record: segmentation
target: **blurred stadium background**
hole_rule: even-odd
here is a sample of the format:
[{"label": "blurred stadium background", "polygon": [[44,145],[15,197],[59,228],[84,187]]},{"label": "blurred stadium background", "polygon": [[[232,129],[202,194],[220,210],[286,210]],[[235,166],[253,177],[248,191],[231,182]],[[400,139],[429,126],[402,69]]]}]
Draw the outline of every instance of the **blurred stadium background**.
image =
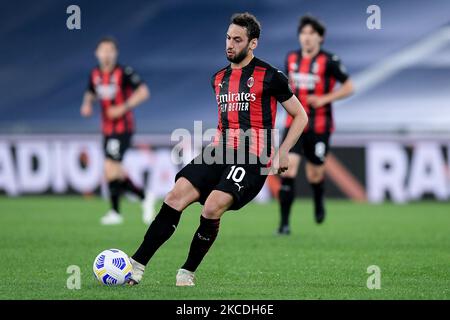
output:
[{"label": "blurred stadium background", "polygon": [[[282,69],[286,52],[298,47],[296,28],[299,16],[305,13],[316,14],[326,23],[328,30],[324,47],[340,56],[356,84],[356,95],[335,105],[336,133],[332,139],[333,153],[328,164],[328,196],[346,197],[359,201],[379,202],[388,199],[401,202],[426,198],[448,200],[450,196],[449,160],[450,116],[449,108],[450,28],[449,22],[450,2],[436,0],[431,7],[426,1],[380,1],[382,30],[368,30],[366,8],[373,2],[352,0],[342,2],[273,0],[234,2],[224,0],[214,1],[136,1],[112,4],[107,1],[78,1],[81,11],[81,30],[67,30],[65,23],[68,16],[64,11],[72,2],[45,0],[40,2],[21,1],[2,4],[0,39],[3,44],[0,53],[1,87],[0,117],[0,192],[11,196],[29,194],[56,193],[92,193],[101,187],[100,114],[88,120],[79,116],[79,108],[90,68],[96,63],[93,52],[96,43],[103,35],[113,35],[118,39],[120,47],[120,62],[133,66],[150,86],[152,98],[136,110],[138,134],[134,141],[137,148],[126,156],[131,176],[140,184],[144,184],[161,197],[170,186],[176,169],[170,162],[171,132],[178,127],[193,130],[195,120],[202,120],[204,129],[215,127],[214,97],[210,88],[210,76],[219,67],[226,64],[224,53],[224,35],[231,13],[244,10],[253,11],[263,24],[262,40],[257,54]],[[310,196],[302,174],[298,178],[298,196]],[[269,187],[259,199],[264,199],[277,188],[277,181],[271,178]],[[283,123],[283,113],[279,112],[277,122],[279,126]],[[18,11],[20,4],[28,9]]]}]

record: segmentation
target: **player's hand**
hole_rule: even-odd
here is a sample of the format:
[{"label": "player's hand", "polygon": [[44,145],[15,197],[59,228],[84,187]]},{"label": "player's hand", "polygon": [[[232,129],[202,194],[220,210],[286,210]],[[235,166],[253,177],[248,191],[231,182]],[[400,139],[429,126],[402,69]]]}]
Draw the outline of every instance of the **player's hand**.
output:
[{"label": "player's hand", "polygon": [[309,95],[307,97],[307,101],[308,105],[310,105],[315,108],[319,108],[325,105],[329,102],[325,96]]},{"label": "player's hand", "polygon": [[83,104],[80,110],[81,115],[84,117],[88,117],[92,116],[93,112],[93,109],[91,104]]},{"label": "player's hand", "polygon": [[275,155],[273,160],[272,167],[272,172],[276,174],[280,174],[288,170],[289,161],[288,152],[285,151],[280,149]]},{"label": "player's hand", "polygon": [[107,111],[107,117],[110,119],[116,119],[122,117],[127,111],[126,106],[124,105],[112,105],[114,106],[110,106]]}]

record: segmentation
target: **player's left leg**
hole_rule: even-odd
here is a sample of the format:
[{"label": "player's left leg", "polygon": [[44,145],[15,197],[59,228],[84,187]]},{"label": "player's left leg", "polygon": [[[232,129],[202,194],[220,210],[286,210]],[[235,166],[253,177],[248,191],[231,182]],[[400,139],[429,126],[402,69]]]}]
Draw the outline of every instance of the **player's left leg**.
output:
[{"label": "player's left leg", "polygon": [[119,214],[119,199],[123,192],[128,192],[136,196],[141,201],[142,207],[142,215],[144,223],[149,224],[154,218],[155,213],[154,208],[154,198],[152,194],[148,192],[145,194],[143,189],[135,185],[126,173],[122,165],[122,161],[128,149],[130,148],[133,134],[127,133],[105,137],[104,148],[106,158],[105,163],[105,175],[107,178],[110,191],[110,195],[113,208],[111,211],[111,222],[116,217],[123,218],[117,214]]},{"label": "player's left leg", "polygon": [[261,164],[240,164],[234,165],[230,164],[223,171],[219,182],[213,189],[206,199],[200,221],[200,225],[193,237],[189,254],[185,263],[177,276],[177,286],[190,286],[194,285],[194,273],[216,238],[219,230],[220,217],[228,210],[239,210],[256,197],[263,187],[267,177],[262,171],[267,167]]},{"label": "player's left leg", "polygon": [[141,203],[142,209],[142,220],[146,225],[150,224],[154,220],[155,216],[154,204],[155,200],[154,196],[150,191],[144,192],[144,189],[139,187],[135,185],[128,175],[124,173],[120,181],[121,192],[129,192],[137,197]]},{"label": "player's left leg", "polygon": [[136,186],[128,176],[129,175],[123,174],[120,180],[121,186],[122,191],[130,192],[131,193],[138,197],[139,201],[143,201],[145,197],[145,194],[142,188]]},{"label": "player's left leg", "polygon": [[325,218],[324,193],[324,186],[325,166],[324,164],[318,165],[312,163],[308,161],[305,168],[306,172],[307,179],[311,186],[313,191],[314,206],[315,218],[317,223],[319,224],[323,222]]},{"label": "player's left leg", "polygon": [[125,172],[121,164],[122,175],[119,180],[120,186],[120,193],[128,192],[136,196],[141,203],[142,209],[142,220],[146,225],[150,224],[154,220],[155,216],[155,211],[154,207],[155,199],[154,194],[148,191],[145,193],[143,188],[137,187]]},{"label": "player's left leg", "polygon": [[105,171],[105,176],[108,183],[111,205],[111,210],[102,219],[102,224],[116,224],[120,223],[124,220],[120,214],[120,198],[123,192],[127,191],[137,196],[142,203],[143,211],[143,221],[148,224],[154,219],[154,198],[149,194],[145,194],[143,190],[135,185],[126,174],[124,170],[121,162],[107,158],[104,165]]},{"label": "player's left leg", "polygon": [[231,194],[218,190],[213,190],[206,200],[200,218],[200,224],[193,237],[188,256],[186,261],[178,272],[176,279],[176,286],[194,286],[194,273],[214,242],[218,234],[221,216],[230,208],[233,203],[233,197]]}]

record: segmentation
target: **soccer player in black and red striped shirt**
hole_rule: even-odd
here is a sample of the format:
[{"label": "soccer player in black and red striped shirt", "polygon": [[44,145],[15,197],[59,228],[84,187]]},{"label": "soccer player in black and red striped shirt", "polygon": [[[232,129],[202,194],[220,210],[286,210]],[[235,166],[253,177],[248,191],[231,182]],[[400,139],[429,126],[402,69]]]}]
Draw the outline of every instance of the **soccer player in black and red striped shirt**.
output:
[{"label": "soccer player in black and red striped shirt", "polygon": [[[212,85],[217,102],[218,122],[217,134],[213,142],[205,148],[203,152],[177,174],[175,186],[167,195],[160,211],[149,228],[141,245],[131,259],[133,267],[131,285],[137,284],[141,279],[146,265],[157,250],[174,232],[179,222],[182,211],[192,203],[197,201],[203,204],[199,227],[194,235],[188,256],[176,277],[176,286],[194,286],[194,273],[218,235],[220,219],[227,210],[239,210],[255,197],[263,186],[267,176],[263,170],[271,165],[275,172],[280,173],[288,168],[288,151],[294,146],[307,122],[307,116],[299,101],[289,88],[288,79],[282,72],[254,56],[253,52],[257,46],[260,33],[260,24],[252,14],[245,13],[233,15],[226,37],[226,56],[231,63],[217,72],[212,79]],[[277,101],[281,103],[293,119],[289,130],[276,155],[272,157],[272,131],[275,121]]]},{"label": "soccer player in black and red striped shirt", "polygon": [[[353,91],[353,85],[343,65],[337,56],[321,48],[326,30],[324,25],[317,19],[311,16],[305,16],[300,19],[298,34],[301,49],[288,53],[286,60],[286,72],[289,78],[291,88],[304,106],[309,118],[309,122],[302,136],[291,150],[289,157],[290,168],[282,176],[279,197],[281,216],[281,221],[278,233],[282,235],[290,234],[289,217],[295,193],[294,184],[302,155],[306,158],[306,175],[313,191],[315,219],[318,224],[322,223],[325,217],[324,194],[324,177],[325,169],[324,165],[329,148],[329,138],[334,129],[332,110],[332,102],[349,96]],[[292,119],[289,115],[286,121],[286,133],[291,125]],[[336,82],[341,82],[340,88],[335,89]]]},{"label": "soccer player in black and red striped shirt", "polygon": [[116,40],[110,37],[105,37],[99,41],[95,52],[98,62],[98,66],[94,67],[90,73],[87,90],[84,95],[81,111],[82,116],[88,117],[92,115],[94,102],[98,99],[101,105],[103,143],[105,158],[104,166],[106,179],[108,182],[111,205],[111,210],[101,219],[101,223],[107,225],[122,223],[123,219],[120,214],[119,205],[120,195],[126,191],[133,193],[142,201],[143,209],[143,219],[145,223],[150,223],[153,218],[153,200],[151,194],[144,194],[143,190],[135,186],[125,173],[122,167],[121,162],[126,151],[129,148],[134,130],[134,120],[132,110],[149,98],[149,89],[136,72],[130,66],[123,66],[117,63],[118,51]]}]

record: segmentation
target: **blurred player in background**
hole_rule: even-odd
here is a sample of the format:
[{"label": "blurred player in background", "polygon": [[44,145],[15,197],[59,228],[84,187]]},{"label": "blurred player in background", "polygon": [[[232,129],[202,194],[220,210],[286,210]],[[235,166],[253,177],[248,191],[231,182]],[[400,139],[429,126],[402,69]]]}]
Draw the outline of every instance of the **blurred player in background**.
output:
[{"label": "blurred player in background", "polygon": [[135,186],[123,170],[121,162],[125,153],[130,146],[134,129],[134,120],[132,110],[149,98],[149,89],[136,72],[130,66],[123,66],[117,63],[118,51],[117,41],[110,37],[105,37],[98,42],[95,54],[98,61],[98,66],[94,67],[90,73],[88,87],[84,95],[81,111],[81,116],[88,117],[92,115],[94,101],[99,100],[101,105],[103,142],[105,156],[104,169],[110,195],[111,209],[101,220],[101,224],[108,225],[119,224],[123,222],[123,218],[120,213],[119,204],[121,193],[130,192],[138,197],[142,201],[143,211],[143,221],[148,224],[152,221],[154,216],[153,197],[150,193],[145,194],[143,190]]},{"label": "blurred player in background", "polygon": [[[283,173],[279,195],[281,215],[281,221],[278,234],[285,235],[290,234],[289,219],[292,204],[295,197],[295,179],[302,156],[306,157],[306,177],[311,186],[313,193],[315,220],[319,224],[325,220],[324,191],[325,162],[329,147],[329,138],[334,129],[332,111],[332,102],[347,97],[353,93],[353,85],[346,71],[339,58],[335,55],[322,49],[326,28],[319,20],[311,16],[305,16],[301,18],[297,31],[301,48],[288,54],[285,62],[285,66],[291,88],[304,106],[309,118],[309,122],[303,134],[289,154],[289,170]],[[288,115],[285,127],[285,135],[292,123],[292,118]],[[340,87],[335,89],[336,80],[341,83]]]},{"label": "blurred player in background", "polygon": [[[159,213],[150,226],[140,246],[131,258],[133,269],[129,285],[134,285],[140,282],[147,264],[162,244],[170,238],[176,229],[183,210],[193,203],[199,201],[203,206],[199,226],[193,237],[187,259],[178,272],[176,279],[176,286],[195,286],[194,273],[218,235],[221,216],[228,210],[239,210],[252,200],[262,188],[267,176],[261,169],[269,167],[271,163],[260,159],[265,154],[272,158],[272,136],[278,100],[292,117],[291,127],[273,160],[273,170],[278,173],[285,171],[288,167],[288,152],[294,146],[307,122],[307,116],[298,99],[293,95],[286,76],[280,71],[263,61],[255,57],[253,53],[257,46],[260,33],[260,24],[252,14],[246,13],[233,15],[226,36],[226,56],[230,64],[213,75],[211,84],[217,101],[218,127],[216,138],[201,154],[182,169],[176,176],[175,186],[167,195]],[[219,153],[229,156],[226,162],[220,161],[208,162],[202,158],[206,155]],[[240,130],[247,130],[252,133],[249,140],[242,135]],[[242,156],[243,161],[236,160]],[[255,162],[248,160],[257,158]]]}]

